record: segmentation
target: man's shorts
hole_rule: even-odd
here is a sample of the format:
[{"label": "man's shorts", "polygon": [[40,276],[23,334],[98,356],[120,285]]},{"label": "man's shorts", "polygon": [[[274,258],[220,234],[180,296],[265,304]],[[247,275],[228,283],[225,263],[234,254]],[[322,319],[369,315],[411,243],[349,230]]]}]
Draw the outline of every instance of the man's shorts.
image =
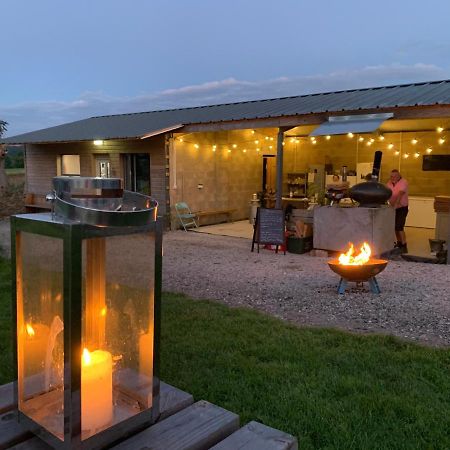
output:
[{"label": "man's shorts", "polygon": [[405,225],[406,219],[408,212],[408,208],[406,205],[405,207],[401,207],[396,209],[395,212],[395,231],[403,231]]}]

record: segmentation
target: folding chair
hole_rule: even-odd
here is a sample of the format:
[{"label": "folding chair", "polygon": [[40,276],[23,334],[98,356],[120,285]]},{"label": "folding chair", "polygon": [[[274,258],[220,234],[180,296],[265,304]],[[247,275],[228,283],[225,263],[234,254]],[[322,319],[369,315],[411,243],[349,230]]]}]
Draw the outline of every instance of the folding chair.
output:
[{"label": "folding chair", "polygon": [[192,225],[198,228],[197,215],[192,213],[187,203],[183,202],[175,203],[175,208],[177,216],[181,224],[186,232],[188,226]]}]

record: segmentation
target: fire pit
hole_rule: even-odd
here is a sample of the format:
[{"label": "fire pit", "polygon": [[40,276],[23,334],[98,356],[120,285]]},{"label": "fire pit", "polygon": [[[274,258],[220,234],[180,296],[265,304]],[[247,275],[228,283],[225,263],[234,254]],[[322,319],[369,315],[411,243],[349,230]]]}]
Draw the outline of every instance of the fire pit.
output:
[{"label": "fire pit", "polygon": [[380,290],[375,276],[384,270],[387,265],[388,261],[381,259],[371,259],[371,249],[368,243],[364,242],[360,249],[360,253],[355,255],[355,249],[351,242],[349,250],[345,253],[340,255],[338,259],[332,260],[328,262],[329,268],[341,277],[338,287],[338,294],[344,294],[348,281],[359,283],[368,282],[372,292],[379,294]]}]

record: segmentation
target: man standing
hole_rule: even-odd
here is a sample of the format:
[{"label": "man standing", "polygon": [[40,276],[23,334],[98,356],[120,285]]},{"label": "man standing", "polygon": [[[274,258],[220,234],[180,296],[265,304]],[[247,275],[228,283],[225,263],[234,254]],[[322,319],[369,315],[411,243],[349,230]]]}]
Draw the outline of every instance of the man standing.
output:
[{"label": "man standing", "polygon": [[392,191],[392,195],[389,200],[390,205],[395,209],[395,233],[397,241],[395,247],[399,248],[403,252],[407,252],[406,236],[405,233],[404,228],[408,211],[408,183],[401,175],[397,169],[393,169],[390,175],[390,179],[387,185]]}]

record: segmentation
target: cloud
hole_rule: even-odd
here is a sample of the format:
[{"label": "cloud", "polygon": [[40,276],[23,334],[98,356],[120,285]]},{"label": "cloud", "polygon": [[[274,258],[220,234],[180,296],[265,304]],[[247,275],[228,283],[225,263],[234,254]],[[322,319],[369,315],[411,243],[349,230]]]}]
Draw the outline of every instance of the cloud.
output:
[{"label": "cloud", "polygon": [[298,95],[312,93],[368,87],[393,84],[443,79],[449,77],[449,71],[435,65],[418,63],[411,65],[398,64],[370,66],[349,70],[341,70],[325,74],[296,77],[281,77],[274,79],[255,81],[238,80],[233,78],[180,87],[132,97],[116,97],[99,92],[87,92],[72,101],[52,101],[30,102],[0,107],[0,118],[9,122],[8,136],[61,124],[93,116],[185,107]]}]

